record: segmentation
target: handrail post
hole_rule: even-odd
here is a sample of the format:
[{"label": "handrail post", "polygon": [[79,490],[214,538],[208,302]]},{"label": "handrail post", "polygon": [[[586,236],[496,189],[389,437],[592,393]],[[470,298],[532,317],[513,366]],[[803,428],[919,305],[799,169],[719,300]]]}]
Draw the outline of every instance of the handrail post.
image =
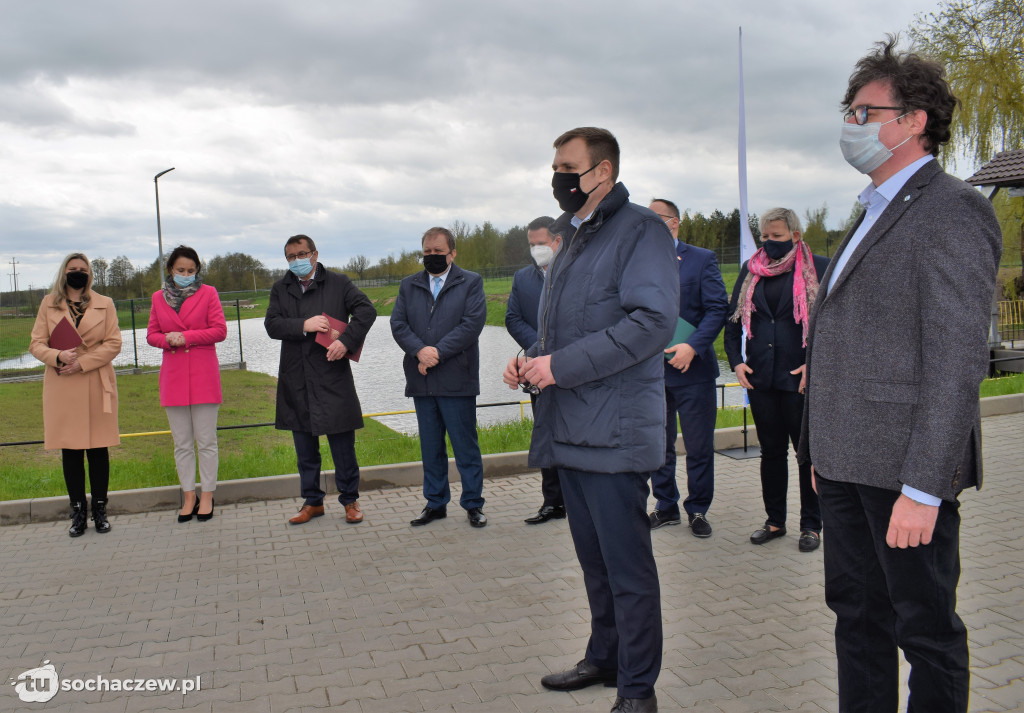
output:
[{"label": "handrail post", "polygon": [[137,344],[136,333],[135,310],[134,309],[134,299],[130,299],[131,321],[132,334],[134,358],[134,369],[137,370],[139,369]]}]

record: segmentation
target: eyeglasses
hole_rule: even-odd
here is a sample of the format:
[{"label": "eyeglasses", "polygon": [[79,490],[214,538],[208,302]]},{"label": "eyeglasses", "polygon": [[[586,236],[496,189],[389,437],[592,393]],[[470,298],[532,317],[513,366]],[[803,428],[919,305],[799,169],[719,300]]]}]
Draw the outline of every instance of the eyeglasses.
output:
[{"label": "eyeglasses", "polygon": [[678,220],[677,216],[672,215],[656,214],[657,215],[665,221],[667,222],[673,220]]},{"label": "eyeglasses", "polygon": [[290,255],[285,255],[287,262],[292,262],[298,259],[304,259],[308,258],[313,255],[314,251],[303,251]]},{"label": "eyeglasses", "polygon": [[851,117],[854,118],[856,124],[863,125],[867,123],[869,110],[902,110],[902,107],[886,106],[859,105],[844,113],[844,121],[848,122]]},{"label": "eyeglasses", "polygon": [[[541,391],[539,387],[528,382],[521,382],[520,386],[523,392],[533,395],[538,395]],[[524,359],[524,363],[528,363],[529,359],[528,355],[526,355],[525,350],[520,349],[516,356],[516,362],[519,363],[520,356]]]}]

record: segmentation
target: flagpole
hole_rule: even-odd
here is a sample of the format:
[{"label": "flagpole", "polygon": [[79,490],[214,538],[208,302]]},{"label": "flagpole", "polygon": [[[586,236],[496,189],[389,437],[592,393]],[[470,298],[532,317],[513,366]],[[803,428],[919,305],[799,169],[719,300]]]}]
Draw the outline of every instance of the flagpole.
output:
[{"label": "flagpole", "polygon": [[739,118],[738,141],[738,162],[740,205],[740,253],[739,260],[740,266],[749,259],[756,250],[756,245],[749,227],[749,215],[747,193],[746,141],[745,120],[745,111],[742,44],[742,26],[739,30]]}]

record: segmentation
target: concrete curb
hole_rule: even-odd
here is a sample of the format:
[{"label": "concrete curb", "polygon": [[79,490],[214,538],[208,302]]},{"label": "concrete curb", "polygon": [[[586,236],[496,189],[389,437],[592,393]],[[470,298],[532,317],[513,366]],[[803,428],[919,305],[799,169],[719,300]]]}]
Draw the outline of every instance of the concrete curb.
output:
[{"label": "concrete curb", "polygon": [[[216,493],[216,502],[227,504],[301,497],[298,474],[289,474],[256,478],[219,481]],[[176,509],[180,506],[180,489],[177,485],[109,492],[108,514],[114,515]],[[7,501],[0,501],[0,526],[66,519],[70,513],[67,496]],[[360,468],[360,489],[364,491],[402,487],[415,487],[422,484],[422,467],[420,461]],[[483,455],[484,478],[497,478],[537,471],[528,465],[528,451]],[[982,417],[1024,412],[1024,393],[980,399]],[[744,444],[743,427],[715,430],[715,450],[741,448]],[[322,473],[322,488],[330,495],[337,492],[333,480],[333,470]],[[751,422],[747,431],[747,445],[758,445],[756,432]],[[675,446],[678,454],[686,452],[680,435]],[[457,477],[454,459],[449,459],[449,475]]]}]

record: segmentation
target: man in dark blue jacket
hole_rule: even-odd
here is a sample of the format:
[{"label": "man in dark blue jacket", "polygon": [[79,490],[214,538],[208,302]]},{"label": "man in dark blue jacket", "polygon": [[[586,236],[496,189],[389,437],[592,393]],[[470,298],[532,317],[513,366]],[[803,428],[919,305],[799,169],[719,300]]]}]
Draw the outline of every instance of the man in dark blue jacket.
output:
[{"label": "man in dark blue jacket", "polygon": [[[561,245],[561,237],[549,231],[555,219],[545,216],[532,220],[527,227],[527,235],[530,247],[531,256],[535,263],[516,271],[507,304],[505,323],[510,334],[524,350],[528,350],[537,342],[538,309],[544,282],[544,273]],[[541,468],[543,503],[537,514],[525,519],[526,524],[539,524],[552,519],[561,519],[565,517],[565,510],[558,473],[556,468]],[[537,394],[531,393],[531,405],[535,404]]]},{"label": "man in dark blue jacket", "polygon": [[714,432],[717,412],[715,382],[720,372],[713,344],[726,321],[728,298],[715,254],[710,250],[688,245],[678,240],[680,214],[676,204],[666,199],[654,199],[649,207],[664,220],[674,238],[680,295],[678,316],[696,328],[686,340],[665,350],[666,426],[666,462],[652,477],[652,489],[657,502],[650,516],[651,528],[681,524],[681,515],[678,503],[680,496],[676,481],[676,419],[678,415],[686,452],[687,486],[688,494],[684,504],[692,534],[699,538],[711,537],[712,529],[706,515],[712,502],[714,489]]},{"label": "man in dark blue jacket", "polygon": [[584,658],[573,668],[541,678],[542,685],[553,690],[573,690],[600,683],[617,686],[618,696],[612,711],[657,711],[654,685],[660,671],[663,644],[659,584],[646,508],[649,474],[664,464],[665,406],[663,351],[674,331],[679,299],[671,239],[663,223],[652,211],[629,202],[627,189],[618,182],[619,152],[617,140],[605,129],[581,128],[568,131],[555,141],[553,192],[564,212],[553,228],[566,241],[549,269],[541,301],[538,341],[526,359],[511,359],[502,378],[512,388],[525,381],[540,387],[530,454],[530,465],[558,468],[573,542],[582,568],[591,611],[591,636]]},{"label": "man in dark blue jacket", "polygon": [[422,239],[424,271],[403,279],[390,321],[394,338],[405,353],[406,396],[413,397],[417,417],[424,473],[423,491],[428,505],[410,525],[419,526],[446,517],[446,506],[450,499],[445,433],[449,436],[462,483],[461,506],[466,509],[471,526],[484,527],[488,522],[482,511],[483,468],[476,427],[476,397],[479,393],[479,336],[486,321],[486,305],[482,279],[475,273],[461,269],[453,262],[456,254],[454,235],[444,227],[428,229]]}]

